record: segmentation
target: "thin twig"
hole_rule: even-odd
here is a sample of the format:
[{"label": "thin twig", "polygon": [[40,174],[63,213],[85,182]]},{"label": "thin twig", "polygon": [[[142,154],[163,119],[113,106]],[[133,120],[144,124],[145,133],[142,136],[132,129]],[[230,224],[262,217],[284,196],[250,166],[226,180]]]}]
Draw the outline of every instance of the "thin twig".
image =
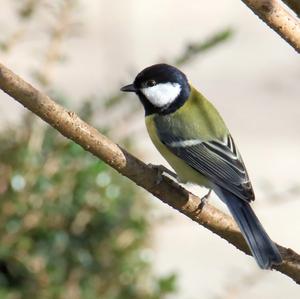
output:
[{"label": "thin twig", "polygon": [[289,13],[280,1],[276,0],[242,0],[251,10],[267,24],[275,31],[293,47],[296,51],[300,53],[300,22],[298,18]]},{"label": "thin twig", "polygon": [[298,0],[282,0],[290,9],[294,11],[297,16],[300,17],[300,1]]},{"label": "thin twig", "polygon": [[223,30],[216,33],[205,40],[204,41],[191,43],[186,47],[184,51],[179,57],[175,59],[175,65],[180,66],[187,63],[188,62],[197,55],[201,53],[203,53],[213,48],[227,40],[231,37],[233,33],[232,29],[228,28],[228,29]]},{"label": "thin twig", "polygon": [[23,3],[22,4],[21,8],[18,10],[18,14],[21,21],[21,24],[19,24],[18,29],[14,32],[8,37],[7,36],[6,40],[1,42],[0,45],[0,50],[7,52],[11,51],[14,46],[21,40],[27,31],[29,22],[33,19],[32,18],[36,11],[39,3],[39,0],[28,0]]},{"label": "thin twig", "polygon": [[62,4],[61,3],[61,8],[59,12],[57,17],[57,21],[51,30],[50,35],[50,40],[44,58],[43,64],[39,71],[36,72],[36,77],[42,85],[46,86],[50,85],[53,73],[53,68],[56,62],[60,59],[61,53],[61,48],[64,36],[67,34],[71,25],[70,21],[72,9],[74,6],[74,0],[64,0]]},{"label": "thin twig", "polygon": [[[97,130],[81,120],[75,113],[67,110],[53,101],[46,95],[39,91],[8,69],[4,65],[0,64],[0,89],[12,97],[48,123],[66,137],[71,139],[118,171],[120,173],[128,178],[183,214],[217,234],[247,254],[249,254],[249,250],[242,236],[232,218],[207,203],[201,210],[199,207],[200,199],[177,184],[170,179],[165,177],[158,183],[157,171],[136,158],[101,134]],[[291,249],[278,246],[284,260],[282,265],[273,267],[291,278],[300,285],[300,256]]]}]

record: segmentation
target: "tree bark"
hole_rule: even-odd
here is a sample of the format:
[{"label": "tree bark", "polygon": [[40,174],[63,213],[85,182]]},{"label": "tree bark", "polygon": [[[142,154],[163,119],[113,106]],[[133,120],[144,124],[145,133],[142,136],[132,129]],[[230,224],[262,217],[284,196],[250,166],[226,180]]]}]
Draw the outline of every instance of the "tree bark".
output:
[{"label": "tree bark", "polygon": [[284,39],[300,54],[300,23],[299,19],[295,16],[289,13],[285,7],[277,0],[242,0],[252,11],[275,31]]},{"label": "tree bark", "polygon": [[[147,165],[110,140],[95,129],[83,121],[73,112],[67,110],[53,101],[49,97],[33,87],[0,63],[0,89],[1,89],[28,109],[41,118],[66,137],[72,140],[131,180],[164,202],[221,237],[226,240],[237,248],[249,255],[250,253],[248,247],[232,218],[209,204],[200,209],[200,199],[170,179],[164,176],[159,183],[157,170]],[[283,264],[273,268],[292,278],[296,283],[300,284],[300,256],[291,249],[280,246],[278,246],[283,258]]]},{"label": "tree bark", "polygon": [[299,19],[300,15],[300,1],[298,0],[283,0],[284,3],[292,10],[293,10],[298,17]]}]

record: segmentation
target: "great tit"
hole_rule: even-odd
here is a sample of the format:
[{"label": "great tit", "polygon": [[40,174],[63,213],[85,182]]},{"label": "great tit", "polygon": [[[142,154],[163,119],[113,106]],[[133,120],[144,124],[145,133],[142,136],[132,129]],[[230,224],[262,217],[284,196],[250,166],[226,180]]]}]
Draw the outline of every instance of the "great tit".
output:
[{"label": "great tit", "polygon": [[258,265],[263,269],[269,269],[283,261],[276,246],[267,234],[251,207],[250,203],[255,198],[252,186],[242,158],[226,125],[217,110],[205,97],[190,84],[185,74],[175,67],[167,64],[157,64],[146,68],[137,75],[133,83],[123,87],[120,91],[136,93],[144,107],[146,127],[153,143],[175,171],[182,183],[191,182],[207,188],[214,191],[221,200],[226,204],[239,227]]}]

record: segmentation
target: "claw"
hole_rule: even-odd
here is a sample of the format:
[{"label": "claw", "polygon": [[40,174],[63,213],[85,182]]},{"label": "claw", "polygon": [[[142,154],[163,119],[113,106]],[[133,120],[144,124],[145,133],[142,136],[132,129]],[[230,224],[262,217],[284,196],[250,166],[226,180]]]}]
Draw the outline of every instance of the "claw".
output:
[{"label": "claw", "polygon": [[156,182],[154,183],[158,184],[162,182],[163,178],[163,174],[165,173],[176,179],[177,179],[177,177],[176,173],[173,172],[164,166],[162,165],[156,165],[149,163],[148,166],[156,170],[157,171],[157,175]]},{"label": "claw", "polygon": [[199,208],[200,210],[204,207],[207,202],[208,204],[209,197],[212,191],[212,189],[209,189],[208,193],[201,198],[200,201]]}]

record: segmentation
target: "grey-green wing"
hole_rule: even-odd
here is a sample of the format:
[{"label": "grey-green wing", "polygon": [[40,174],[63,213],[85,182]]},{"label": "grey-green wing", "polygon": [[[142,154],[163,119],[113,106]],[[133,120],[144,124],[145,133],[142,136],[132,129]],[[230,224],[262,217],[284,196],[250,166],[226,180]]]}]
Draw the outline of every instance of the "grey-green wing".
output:
[{"label": "grey-green wing", "polygon": [[232,138],[228,133],[224,141],[217,140],[203,141],[197,138],[187,139],[177,133],[172,132],[172,129],[164,130],[157,126],[158,135],[162,143],[175,155],[186,162],[191,167],[209,179],[213,183],[231,192],[243,200],[248,201],[254,200],[254,195],[250,181],[245,167]]}]

